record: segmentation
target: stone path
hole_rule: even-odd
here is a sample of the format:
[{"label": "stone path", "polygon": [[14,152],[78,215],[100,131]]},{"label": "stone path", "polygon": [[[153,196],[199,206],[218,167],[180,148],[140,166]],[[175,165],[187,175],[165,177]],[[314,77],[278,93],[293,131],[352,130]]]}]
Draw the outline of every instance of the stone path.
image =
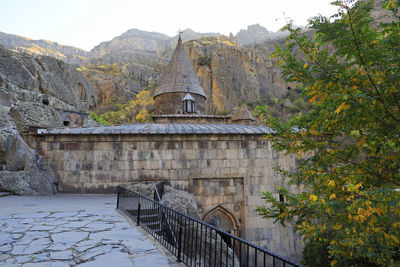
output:
[{"label": "stone path", "polygon": [[56,196],[43,196],[31,197],[9,196],[0,198],[0,266],[61,266],[104,267],[115,266],[121,267],[126,266],[178,266],[172,257],[155,246],[146,235],[130,224],[125,217],[121,215],[114,209],[116,197],[108,195],[58,195]]}]

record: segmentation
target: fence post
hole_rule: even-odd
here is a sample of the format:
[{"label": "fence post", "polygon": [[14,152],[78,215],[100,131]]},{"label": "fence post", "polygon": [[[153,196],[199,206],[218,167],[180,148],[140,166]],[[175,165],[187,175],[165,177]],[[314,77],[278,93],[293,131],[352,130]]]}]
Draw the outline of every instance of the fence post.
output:
[{"label": "fence post", "polygon": [[182,241],[183,227],[181,226],[179,227],[178,240],[178,251],[177,262],[181,262],[181,255]]},{"label": "fence post", "polygon": [[141,201],[140,203],[141,198],[139,196],[138,204],[137,219],[137,225],[138,227],[140,223],[140,219],[141,205]]},{"label": "fence post", "polygon": [[118,185],[117,190],[117,209],[119,209],[120,194],[120,188]]}]

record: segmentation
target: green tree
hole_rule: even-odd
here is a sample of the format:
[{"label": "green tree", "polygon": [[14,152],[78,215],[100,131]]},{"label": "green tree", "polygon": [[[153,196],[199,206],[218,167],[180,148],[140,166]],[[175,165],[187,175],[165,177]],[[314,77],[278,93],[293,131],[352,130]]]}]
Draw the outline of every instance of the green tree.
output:
[{"label": "green tree", "polygon": [[[335,1],[338,11],[332,18],[316,17],[309,21],[309,32],[303,33],[288,24],[285,29],[291,31],[283,47],[277,47],[273,56],[282,70],[283,77],[288,81],[297,82],[312,105],[312,110],[306,114],[300,114],[284,124],[269,114],[268,108],[258,107],[259,112],[267,123],[276,133],[269,136],[275,149],[284,153],[298,155],[298,167],[295,173],[277,167],[286,184],[299,186],[302,193],[293,193],[284,187],[278,189],[284,196],[286,202],[280,202],[269,192],[262,193],[267,205],[258,209],[259,214],[266,218],[272,218],[282,223],[292,221],[307,244],[318,244],[315,248],[322,245],[322,255],[329,255],[328,262],[333,266],[400,266],[400,76],[400,34],[399,1],[387,0],[382,2],[382,7],[391,17],[380,23],[370,16],[374,1]],[[305,255],[306,264],[315,266],[328,259],[312,261],[309,255]],[[310,245],[306,248],[303,253],[310,253]]]},{"label": "green tree", "polygon": [[94,113],[91,113],[92,117],[97,121],[103,124],[108,125],[128,124],[137,123],[141,123],[150,122],[152,118],[154,107],[154,101],[151,93],[149,89],[145,89],[136,95],[135,99],[126,104],[120,104],[116,105],[116,110],[104,113],[105,114],[98,115]]}]

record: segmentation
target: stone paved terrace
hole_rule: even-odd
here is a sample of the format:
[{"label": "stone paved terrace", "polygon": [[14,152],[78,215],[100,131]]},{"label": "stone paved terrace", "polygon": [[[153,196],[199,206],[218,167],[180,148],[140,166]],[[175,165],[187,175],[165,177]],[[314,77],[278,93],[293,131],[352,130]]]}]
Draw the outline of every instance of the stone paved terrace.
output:
[{"label": "stone paved terrace", "polygon": [[175,263],[175,258],[140,229],[140,230],[115,210],[116,195],[57,195],[55,196],[36,196],[32,197],[12,196],[0,197],[0,266],[58,266],[104,267],[115,266],[144,266],[148,267],[157,266],[182,266]]}]

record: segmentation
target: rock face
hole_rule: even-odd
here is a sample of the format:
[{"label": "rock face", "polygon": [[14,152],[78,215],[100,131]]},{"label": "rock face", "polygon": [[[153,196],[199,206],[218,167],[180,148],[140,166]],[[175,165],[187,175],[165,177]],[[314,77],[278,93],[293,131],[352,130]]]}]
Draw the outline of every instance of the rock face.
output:
[{"label": "rock face", "polygon": [[33,126],[39,128],[63,127],[63,120],[58,111],[51,107],[44,105],[40,103],[26,102],[21,102],[14,106],[10,110],[10,115],[16,125],[19,132],[29,132],[29,126]]},{"label": "rock face", "polygon": [[[239,46],[235,37],[216,36],[218,37],[206,37],[185,42],[184,47],[202,87],[205,91],[207,97],[206,102],[206,114],[219,114],[228,112],[237,107],[239,102],[250,104],[265,103],[267,99],[284,98],[288,92],[288,84],[280,77],[280,69],[276,66],[270,56],[275,43],[279,43],[279,40],[246,47]],[[122,100],[133,97],[134,92],[142,90],[146,85],[157,83],[160,78],[160,74],[165,70],[165,65],[155,65],[153,61],[149,61],[145,64],[133,63],[116,64],[125,66],[119,72],[106,72],[98,69],[101,65],[96,67],[83,69],[83,73],[92,83],[96,90],[100,104],[105,103],[111,98],[118,97]],[[168,62],[169,57],[165,57],[162,61]],[[153,51],[155,57],[158,52]],[[165,52],[165,56],[171,52]],[[164,58],[164,54],[158,57]]]},{"label": "rock face", "polygon": [[288,33],[279,31],[275,32],[268,31],[266,28],[258,24],[256,24],[248,26],[246,30],[240,30],[235,36],[241,46],[245,46],[257,44],[262,43],[266,41],[281,38],[287,35],[287,34]]},{"label": "rock face", "polygon": [[96,94],[92,87],[82,74],[69,65],[60,60],[46,56],[39,56],[35,57],[25,54],[17,53],[0,47],[0,93],[10,96],[10,103],[14,104],[18,102],[31,102],[42,103],[42,99],[48,99],[51,107],[67,110],[74,110],[82,112],[87,112],[89,107],[96,106]]},{"label": "rock face", "polygon": [[113,99],[118,99],[119,102],[127,102],[135,98],[136,94],[146,87],[151,85],[157,80],[160,73],[157,69],[139,64],[133,64],[115,63],[112,64],[82,67],[78,69],[89,81],[92,85],[97,94],[98,105],[110,104]]},{"label": "rock face", "polygon": [[[244,102],[249,104],[268,99],[285,96],[287,86],[280,78],[280,71],[269,57],[273,47],[268,41],[281,36],[286,33],[273,33],[259,25],[251,25],[245,30],[240,31],[236,36],[224,37],[217,33],[198,33],[188,29],[183,32],[182,38],[190,60],[207,95],[206,112],[212,114],[225,113],[238,106],[238,102]],[[178,36],[170,37],[164,34],[132,29],[108,42],[104,42],[93,48],[90,54],[82,54],[90,60],[82,61],[79,70],[90,81],[96,92],[99,104],[103,105],[118,97],[119,102],[126,102],[133,99],[137,92],[150,85],[157,83],[169,60],[177,41]],[[49,78],[42,74],[41,65],[49,67],[51,73],[58,64],[67,65],[53,59],[51,65],[45,57],[37,57],[33,63],[27,64],[23,55],[14,56],[13,61],[23,61],[22,64],[17,62],[12,64],[25,66],[17,76],[22,78],[18,83],[18,87],[22,88],[29,87],[55,95],[64,103],[71,105],[72,98],[64,93],[72,90],[55,90],[53,85],[67,83],[69,76],[62,78],[50,83],[46,82]],[[55,48],[55,43],[31,40],[27,38],[6,35],[1,42],[5,47],[20,51],[12,47],[28,47],[34,45],[42,45],[64,54],[81,54],[70,47]],[[88,86],[85,82],[80,82],[81,85],[71,84],[66,87],[74,88],[77,97],[90,102],[90,107],[94,105],[89,94],[81,93],[80,85],[85,92]],[[54,99],[53,107],[67,109],[63,104]],[[28,92],[25,96],[40,102],[41,98]],[[69,109],[80,109],[75,102]],[[98,110],[98,112],[108,111],[107,107]],[[78,76],[69,80],[79,81]],[[25,71],[34,68],[40,71]],[[112,70],[113,65],[117,66],[116,71]],[[89,61],[94,64],[90,66]]]},{"label": "rock face", "polygon": [[54,174],[47,162],[40,157],[35,150],[28,147],[28,146],[19,134],[15,125],[8,114],[9,110],[5,106],[0,106],[0,190],[4,190],[16,193],[22,195],[52,194],[56,193]]},{"label": "rock face", "polygon": [[44,55],[51,56],[60,60],[62,60],[70,64],[80,64],[88,60],[89,52],[75,47],[62,45],[58,44],[58,43],[46,40],[34,40],[24,37],[16,35],[8,34],[0,32],[0,45],[4,45],[4,48],[9,49],[15,51],[22,52],[35,55]]},{"label": "rock face", "polygon": [[270,57],[272,50],[269,46],[255,46],[247,48],[242,48],[237,45],[232,37],[215,37],[213,38],[203,38],[187,42],[185,44],[189,58],[199,79],[201,84],[207,95],[206,106],[207,113],[215,114],[231,110],[241,101],[248,103],[256,103],[263,100],[276,97],[281,98],[286,95],[288,86],[286,82],[281,79],[279,68],[275,66],[274,62]]},{"label": "rock face", "polygon": [[111,63],[119,62],[128,63],[132,61],[141,63],[146,62],[146,64],[149,62],[165,63],[160,56],[167,45],[170,37],[164,34],[152,32],[148,32],[135,29],[131,29],[121,35],[114,38],[111,41],[103,42],[91,50],[91,62],[112,64]]},{"label": "rock face", "polygon": [[[168,185],[164,185],[164,193],[162,197],[163,204],[167,206],[189,215],[196,218],[200,218],[200,214],[195,200],[193,195],[185,191],[175,189]],[[136,183],[129,186],[128,189],[153,199],[154,187],[155,183]]]},{"label": "rock face", "polygon": [[[131,29],[121,35],[114,38],[110,41],[104,42],[101,43],[90,51],[91,63],[111,64],[117,62],[128,63],[134,62],[151,66],[155,66],[159,64],[166,65],[176,45],[178,39],[178,35],[171,37],[161,33],[144,31],[136,29]],[[189,29],[183,30],[182,40],[186,41],[208,36],[209,37],[219,36],[219,33],[199,33]]]},{"label": "rock face", "polygon": [[30,132],[30,128],[45,128],[60,127],[70,123],[75,123],[80,126],[93,124],[91,120],[87,118],[89,108],[97,105],[96,95],[92,87],[82,74],[69,65],[58,59],[47,56],[35,56],[11,51],[0,46],[0,153],[0,189],[24,195],[45,194],[52,194],[56,192],[56,182],[55,177],[48,163],[34,150],[29,147],[20,134]]}]

